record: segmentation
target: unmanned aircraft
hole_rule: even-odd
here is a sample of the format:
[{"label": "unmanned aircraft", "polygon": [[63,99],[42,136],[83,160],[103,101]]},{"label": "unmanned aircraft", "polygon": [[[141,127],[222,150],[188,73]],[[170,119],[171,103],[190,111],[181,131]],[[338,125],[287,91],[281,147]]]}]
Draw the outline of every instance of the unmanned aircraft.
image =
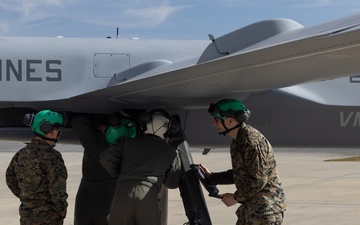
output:
[{"label": "unmanned aircraft", "polygon": [[[190,171],[189,165],[193,163],[188,146],[207,149],[228,146],[230,139],[219,137],[212,125],[212,117],[207,113],[208,105],[224,98],[235,98],[244,102],[248,109],[252,112],[248,123],[262,131],[274,146],[284,147],[344,147],[359,146],[358,132],[360,128],[359,88],[360,80],[360,13],[324,23],[306,27],[290,19],[273,19],[254,23],[219,37],[208,34],[209,40],[162,40],[107,38],[21,37],[0,37],[0,128],[1,140],[28,140],[31,136],[30,129],[21,123],[24,114],[46,109],[76,113],[111,114],[122,110],[137,111],[144,111],[155,108],[162,108],[177,116],[182,126],[180,141],[175,143],[180,150],[185,171]],[[183,195],[184,205],[190,224],[212,224],[199,186],[191,190],[183,186]],[[64,131],[62,142],[69,142],[77,138],[70,128]],[[198,185],[197,180],[185,179],[191,187]]]}]

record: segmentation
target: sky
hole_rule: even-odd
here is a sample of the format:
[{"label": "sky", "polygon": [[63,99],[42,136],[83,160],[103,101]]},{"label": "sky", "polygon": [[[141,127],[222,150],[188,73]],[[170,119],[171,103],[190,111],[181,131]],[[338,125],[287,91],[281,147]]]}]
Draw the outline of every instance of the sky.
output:
[{"label": "sky", "polygon": [[276,18],[288,18],[296,21],[304,26],[312,25],[350,15],[360,13],[360,1],[352,0],[180,0],[174,1],[166,0],[42,0],[0,0],[0,36],[20,36],[53,37],[57,36],[72,37],[116,37],[116,31],[119,27],[119,38],[165,39],[208,39],[208,34],[212,34],[217,37],[242,27],[258,21]]}]

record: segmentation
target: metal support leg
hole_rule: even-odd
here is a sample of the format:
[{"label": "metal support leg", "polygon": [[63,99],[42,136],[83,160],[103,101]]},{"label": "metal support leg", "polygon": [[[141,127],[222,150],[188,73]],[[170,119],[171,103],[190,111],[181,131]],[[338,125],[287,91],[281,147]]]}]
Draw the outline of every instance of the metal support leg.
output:
[{"label": "metal support leg", "polygon": [[208,210],[199,180],[198,180],[193,172],[189,166],[194,163],[191,154],[190,149],[182,130],[180,129],[177,133],[172,136],[171,140],[171,144],[179,150],[181,160],[182,164],[182,173],[179,186],[180,193],[182,198],[185,211],[187,217],[188,217],[189,222],[184,224],[195,225],[212,225],[211,219]]}]

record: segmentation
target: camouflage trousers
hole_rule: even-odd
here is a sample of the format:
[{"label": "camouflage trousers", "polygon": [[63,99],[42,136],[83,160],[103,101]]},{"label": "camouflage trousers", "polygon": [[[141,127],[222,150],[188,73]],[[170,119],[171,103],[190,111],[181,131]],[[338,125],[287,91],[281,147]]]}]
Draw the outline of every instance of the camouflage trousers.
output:
[{"label": "camouflage trousers", "polygon": [[237,214],[238,218],[236,225],[281,225],[283,221],[283,212],[267,215],[247,214],[245,210],[241,207],[238,207],[240,208],[236,211],[236,216]]},{"label": "camouflage trousers", "polygon": [[53,211],[29,211],[21,210],[20,213],[20,225],[62,225],[63,223],[63,219],[57,212]]}]

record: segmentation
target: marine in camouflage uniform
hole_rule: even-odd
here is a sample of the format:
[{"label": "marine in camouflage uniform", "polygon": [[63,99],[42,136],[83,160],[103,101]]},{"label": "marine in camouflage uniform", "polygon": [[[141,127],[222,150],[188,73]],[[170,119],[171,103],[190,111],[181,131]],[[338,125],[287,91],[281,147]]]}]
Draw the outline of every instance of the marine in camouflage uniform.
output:
[{"label": "marine in camouflage uniform", "polygon": [[282,224],[283,218],[283,214],[286,209],[286,198],[280,179],[276,170],[276,162],[271,144],[258,130],[244,123],[250,115],[249,111],[245,107],[240,101],[231,99],[226,99],[211,105],[209,111],[215,118],[214,126],[216,126],[220,134],[227,134],[233,138],[230,149],[232,169],[223,172],[211,173],[203,166],[213,184],[235,184],[236,190],[234,193],[227,193],[222,195],[222,200],[227,206],[231,206],[237,203],[241,204],[236,213],[238,217],[237,225],[278,225]]},{"label": "marine in camouflage uniform", "polygon": [[[20,224],[25,225],[61,225],[66,215],[68,205],[67,200],[68,196],[66,190],[67,171],[62,157],[60,153],[54,149],[54,144],[57,140],[61,131],[59,127],[55,128],[50,126],[46,127],[53,131],[46,133],[38,130],[38,126],[33,126],[33,132],[39,132],[33,140],[23,148],[16,153],[12,159],[6,171],[6,181],[9,188],[15,196],[19,198],[21,203],[19,208],[20,220]],[[36,115],[40,117],[33,120],[36,124],[40,121],[52,123],[54,120],[46,121],[48,117],[54,116],[57,118],[61,115],[50,111],[42,111]],[[63,125],[63,119],[59,119]]]}]

